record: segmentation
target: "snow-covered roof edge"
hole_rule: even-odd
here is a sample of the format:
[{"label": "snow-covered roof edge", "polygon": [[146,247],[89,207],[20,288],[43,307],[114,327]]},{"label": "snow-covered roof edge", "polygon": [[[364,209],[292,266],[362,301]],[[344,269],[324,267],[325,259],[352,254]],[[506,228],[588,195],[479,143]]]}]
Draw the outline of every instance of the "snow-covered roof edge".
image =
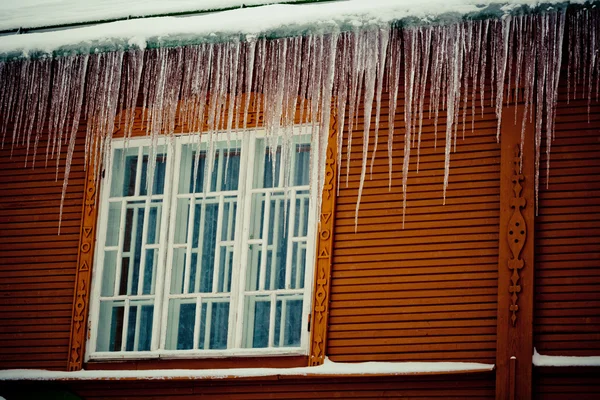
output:
[{"label": "snow-covered roof edge", "polygon": [[494,370],[495,364],[490,364],[463,362],[381,362],[337,363],[326,359],[324,364],[319,366],[287,368],[258,368],[187,370],[178,369],[162,370],[86,370],[72,372],[40,370],[0,370],[0,380],[94,380],[139,379],[148,380],[161,379],[226,379],[272,377],[296,377],[365,376],[432,374],[453,374],[487,372]]},{"label": "snow-covered roof edge", "polygon": [[120,21],[78,28],[18,35],[0,36],[0,60],[67,56],[139,48],[175,47],[195,44],[247,40],[258,37],[277,38],[356,30],[394,25],[402,26],[445,25],[465,20],[475,20],[551,11],[574,5],[594,8],[600,1],[556,1],[552,0],[540,2],[530,0],[494,1],[482,2],[475,0],[423,0],[416,6],[405,0],[377,0],[365,1],[353,0],[346,2],[320,2],[301,5],[279,4],[225,11],[213,14],[205,14],[186,17],[162,17]]},{"label": "snow-covered roof edge", "polygon": [[25,32],[33,30],[70,27],[142,18],[185,15],[225,11],[231,9],[261,6],[273,4],[294,4],[333,0],[173,0],[169,1],[159,0],[104,0],[98,1],[88,0],[84,2],[77,0],[65,0],[36,3],[36,0],[31,0],[31,3],[21,1],[0,3],[0,32],[9,32],[14,31]]}]

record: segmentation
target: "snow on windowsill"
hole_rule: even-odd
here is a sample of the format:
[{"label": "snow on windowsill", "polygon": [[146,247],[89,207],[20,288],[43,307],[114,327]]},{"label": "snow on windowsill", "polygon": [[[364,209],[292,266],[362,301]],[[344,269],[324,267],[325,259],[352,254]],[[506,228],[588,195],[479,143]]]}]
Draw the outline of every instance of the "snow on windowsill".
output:
[{"label": "snow on windowsill", "polygon": [[533,365],[539,367],[562,367],[569,366],[567,367],[584,366],[600,366],[600,356],[552,356],[539,354],[534,347]]},{"label": "snow on windowsill", "polygon": [[11,370],[0,370],[0,381],[17,380],[109,380],[132,379],[150,380],[161,379],[227,379],[273,377],[344,377],[353,376],[357,377],[432,374],[452,374],[486,372],[494,369],[494,364],[473,363],[465,362],[374,362],[352,363],[337,363],[326,359],[324,365],[312,367],[280,368],[209,369],[203,370],[176,369],[168,370],[84,370],[72,372],[58,371],[17,369]]}]

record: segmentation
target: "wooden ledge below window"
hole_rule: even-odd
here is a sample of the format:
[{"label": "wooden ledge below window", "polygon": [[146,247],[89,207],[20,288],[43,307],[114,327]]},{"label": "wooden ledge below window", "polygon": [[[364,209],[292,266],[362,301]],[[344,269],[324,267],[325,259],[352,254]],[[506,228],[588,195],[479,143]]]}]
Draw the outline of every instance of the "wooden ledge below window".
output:
[{"label": "wooden ledge below window", "polygon": [[[312,367],[258,367],[254,358],[255,366],[250,368],[245,368],[238,364],[232,368],[187,369],[125,369],[125,363],[98,363],[93,367],[98,367],[102,364],[113,364],[113,369],[89,370],[90,362],[87,370],[70,372],[37,370],[8,370],[0,371],[0,381],[37,381],[41,380],[64,381],[109,380],[277,380],[307,378],[343,378],[382,377],[406,375],[414,376],[427,375],[446,375],[488,373],[494,370],[495,366],[491,364],[452,362],[374,362],[352,363],[337,363],[327,360],[323,365]],[[178,363],[181,368],[182,360],[168,360]],[[115,368],[115,364],[122,364],[123,369]]]}]

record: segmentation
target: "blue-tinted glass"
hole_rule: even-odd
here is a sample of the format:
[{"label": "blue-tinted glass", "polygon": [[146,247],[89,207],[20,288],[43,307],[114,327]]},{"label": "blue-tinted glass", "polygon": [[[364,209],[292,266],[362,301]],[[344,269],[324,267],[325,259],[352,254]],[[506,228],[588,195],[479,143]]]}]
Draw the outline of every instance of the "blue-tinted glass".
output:
[{"label": "blue-tinted glass", "polygon": [[136,324],[138,307],[136,306],[129,307],[128,325],[127,332],[126,351],[130,351],[134,350]]},{"label": "blue-tinted glass", "polygon": [[150,350],[152,335],[153,313],[153,305],[142,305],[141,308],[140,329],[139,334],[138,351],[145,351]]},{"label": "blue-tinted glass", "polygon": [[180,306],[179,321],[177,343],[177,350],[187,349],[191,349],[193,346],[193,335],[195,320],[195,313],[196,305],[192,303],[193,304],[181,304]]},{"label": "blue-tinted glass", "polygon": [[218,204],[207,204],[205,210],[205,223],[204,234],[202,244],[203,253],[202,254],[202,267],[200,288],[200,292],[211,292],[213,285],[214,262],[215,256],[216,235],[218,223]]},{"label": "blue-tinted glass", "polygon": [[283,346],[291,346],[295,347],[300,346],[301,329],[302,317],[302,300],[291,300],[287,301],[287,305],[285,327],[284,337],[285,338]]},{"label": "blue-tinted glass", "polygon": [[192,158],[191,163],[192,173],[190,174],[189,191],[191,193],[199,193],[203,192],[204,179],[206,158],[206,151],[201,151],[198,156],[198,159],[196,159],[198,152],[192,152]]},{"label": "blue-tinted glass", "polygon": [[227,347],[228,326],[229,308],[229,303],[212,303],[212,315],[210,335],[210,349],[226,349]]},{"label": "blue-tinted glass", "polygon": [[123,196],[135,196],[135,184],[138,156],[126,156],[125,159],[124,177],[123,182],[123,190],[122,192]]},{"label": "blue-tinted glass", "polygon": [[117,306],[112,308],[110,331],[109,351],[121,351],[123,322],[124,308],[123,306]]},{"label": "blue-tinted glass", "polygon": [[294,179],[293,178],[292,184],[296,186],[303,186],[309,184],[310,174],[310,144],[296,144],[296,152],[295,156],[296,160]]},{"label": "blue-tinted glass", "polygon": [[269,330],[270,314],[270,302],[266,301],[256,301],[254,309],[254,325],[252,347],[255,348],[259,348],[268,347]]}]

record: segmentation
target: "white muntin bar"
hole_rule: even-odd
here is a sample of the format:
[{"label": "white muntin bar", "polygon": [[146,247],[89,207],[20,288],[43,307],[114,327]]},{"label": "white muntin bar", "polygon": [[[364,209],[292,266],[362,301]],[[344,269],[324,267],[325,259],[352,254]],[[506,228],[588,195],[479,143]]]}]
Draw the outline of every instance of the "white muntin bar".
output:
[{"label": "white muntin bar", "polygon": [[144,147],[140,146],[138,149],[136,172],[134,191],[134,195],[139,196],[140,196],[141,190],[141,178],[143,166],[143,157]]},{"label": "white muntin bar", "polygon": [[281,300],[282,302],[282,306],[280,318],[280,328],[278,346],[280,347],[284,347],[285,333],[285,323],[287,316],[287,300],[284,296]]},{"label": "white muntin bar", "polygon": [[137,307],[136,316],[136,323],[134,335],[134,340],[133,351],[137,351],[139,347],[139,340],[141,325],[142,305],[143,304],[139,303],[135,306]]},{"label": "white muntin bar", "polygon": [[[137,286],[135,289],[133,286],[133,276],[135,268],[135,255],[137,244],[136,242],[138,226],[138,217],[139,219],[138,206],[132,209],[133,214],[132,221],[131,237],[130,244],[130,248],[128,253],[129,259],[128,274],[126,284],[125,293],[133,295],[137,292]],[[139,270],[138,272],[138,280],[139,278]]]},{"label": "white muntin bar", "polygon": [[196,298],[196,309],[194,322],[193,339],[193,349],[198,349],[199,345],[199,330],[201,318],[202,301],[202,297],[198,295]]},{"label": "white muntin bar", "polygon": [[296,198],[296,190],[291,190],[290,202],[290,206],[288,212],[288,219],[289,221],[287,225],[288,231],[287,237],[288,239],[287,244],[285,266],[285,283],[284,288],[288,290],[291,286],[292,265],[293,241],[292,242],[294,231],[295,226]]},{"label": "white muntin bar", "polygon": [[141,248],[140,261],[138,279],[138,286],[136,292],[139,296],[143,293],[143,289],[145,273],[146,253],[146,247],[148,231],[148,224],[150,209],[150,200],[151,199],[147,198],[145,204],[143,226],[142,224]]},{"label": "white muntin bar", "polygon": [[120,294],[119,290],[122,265],[123,252],[124,240],[125,240],[124,236],[127,205],[127,201],[123,201],[121,205],[121,215],[119,231],[119,244],[117,254],[116,264],[115,269],[115,276],[114,285],[113,296]]},{"label": "white muntin bar", "polygon": [[128,329],[129,311],[130,302],[129,298],[126,298],[124,304],[123,320],[121,336],[121,351],[126,351],[127,333]]},{"label": "white muntin bar", "polygon": [[274,343],[275,320],[276,312],[276,296],[275,292],[271,292],[269,298],[270,296],[270,314],[269,325],[268,346],[269,348],[273,347]]},{"label": "white muntin bar", "polygon": [[[196,265],[195,278],[193,292],[199,292],[202,284],[201,280],[204,248],[203,244],[205,228],[206,224],[206,201],[202,201],[199,205],[200,205],[200,217],[198,237],[198,248],[193,250],[193,236],[190,236],[188,240],[193,252],[196,252],[197,255],[196,260]],[[194,220],[192,219],[189,223],[193,230]],[[189,279],[190,271],[187,271],[186,277]],[[196,204],[194,201],[194,208],[196,208]]]},{"label": "white muntin bar", "polygon": [[212,316],[213,302],[207,300],[206,305],[205,327],[204,338],[204,349],[209,349],[210,347],[210,333],[212,325]]},{"label": "white muntin bar", "polygon": [[184,278],[182,284],[182,293],[188,293],[190,275],[191,263],[191,258],[194,223],[193,222],[195,218],[195,203],[189,198],[188,203],[188,219],[186,239],[186,251],[185,264],[183,270]]},{"label": "white muntin bar", "polygon": [[213,263],[213,278],[211,290],[213,294],[218,292],[218,281],[220,266],[220,239],[222,234],[223,208],[224,199],[222,194],[218,196],[217,226],[215,241],[215,251]]},{"label": "white muntin bar", "polygon": [[[277,289],[276,284],[277,271],[278,263],[278,258],[277,249],[279,248],[279,244],[281,240],[279,222],[281,217],[282,211],[282,204],[285,200],[280,200],[275,200],[275,210],[273,220],[273,243],[269,248],[272,253],[271,257],[270,276],[269,282],[270,284],[268,289]],[[268,236],[266,239],[268,244]]]},{"label": "white muntin bar", "polygon": [[264,210],[263,225],[262,240],[261,244],[262,246],[260,272],[258,289],[265,290],[266,272],[267,254],[268,234],[269,222],[270,218],[271,192],[266,192],[264,200]]}]

